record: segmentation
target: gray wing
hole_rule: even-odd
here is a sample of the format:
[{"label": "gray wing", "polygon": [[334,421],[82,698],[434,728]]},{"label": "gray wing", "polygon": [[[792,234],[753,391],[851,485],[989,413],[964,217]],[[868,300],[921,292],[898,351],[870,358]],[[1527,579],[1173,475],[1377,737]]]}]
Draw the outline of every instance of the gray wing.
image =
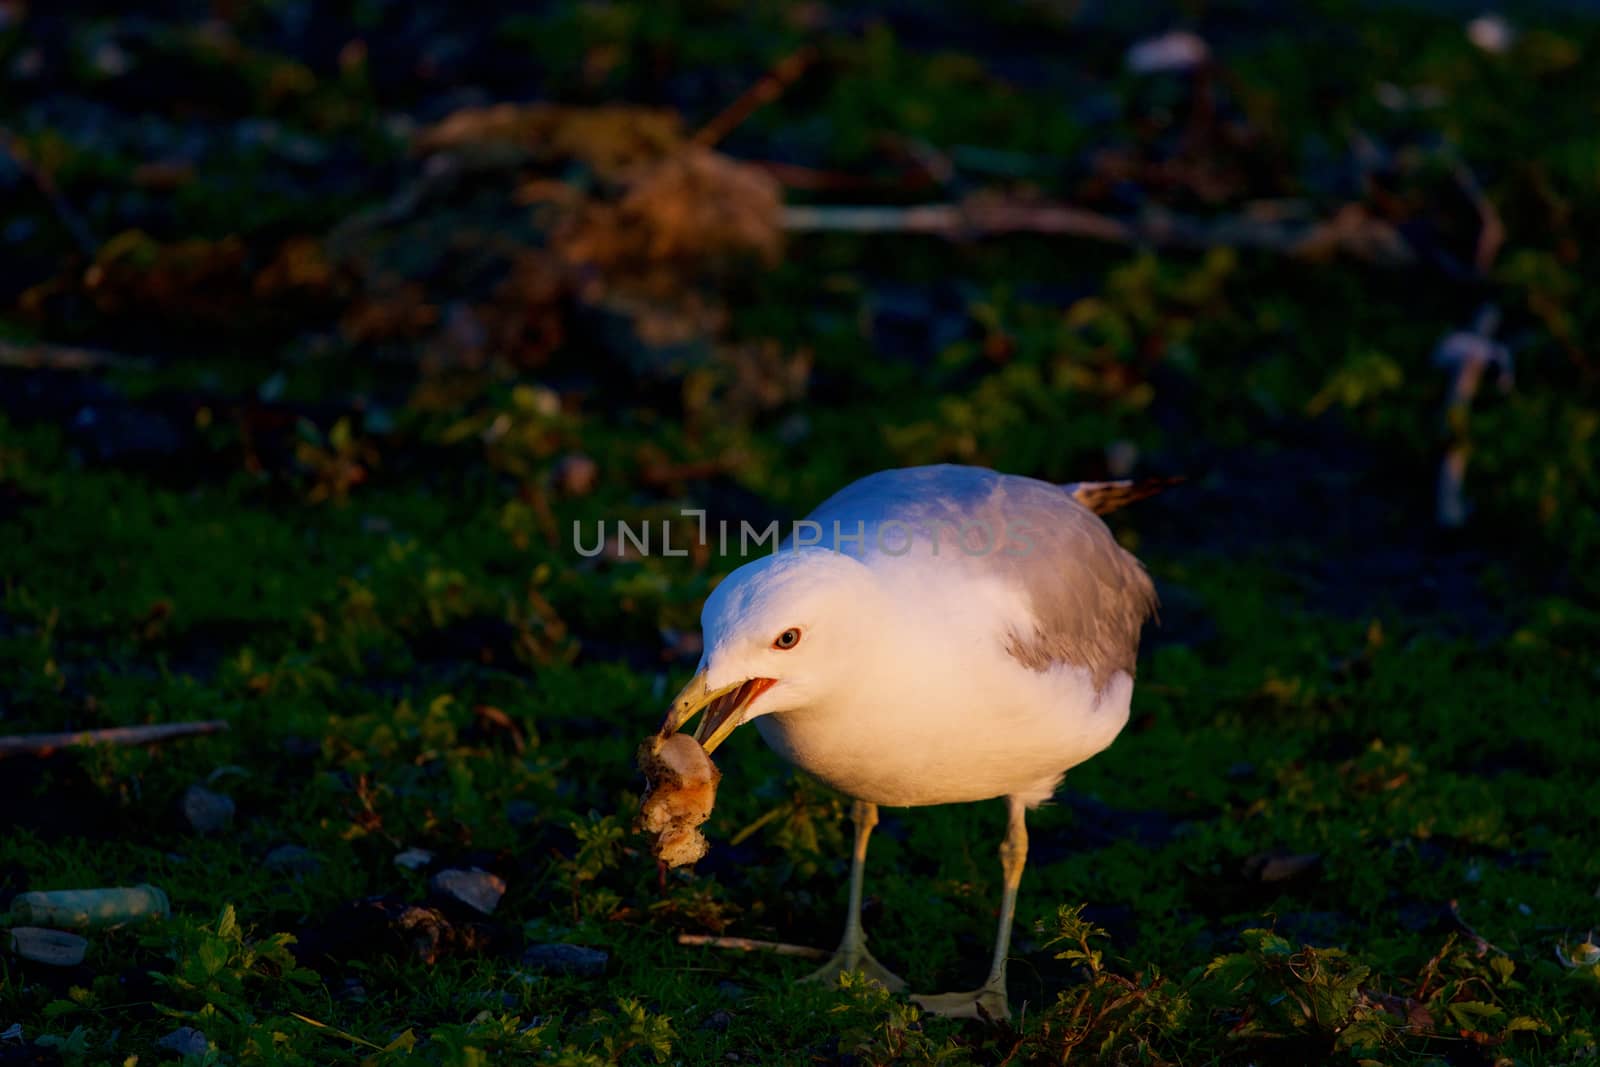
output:
[{"label": "gray wing", "polygon": [[857,480],[828,499],[807,517],[823,543],[869,562],[888,556],[940,554],[1013,584],[1026,592],[1037,626],[1014,626],[1002,637],[1010,654],[1027,667],[1042,671],[1060,662],[1089,669],[1099,689],[1119,670],[1134,673],[1141,627],[1157,606],[1154,587],[1140,562],[1119,546],[1101,519],[1073,498],[1068,489],[1038,480],[972,467],[942,465],[885,471]]}]

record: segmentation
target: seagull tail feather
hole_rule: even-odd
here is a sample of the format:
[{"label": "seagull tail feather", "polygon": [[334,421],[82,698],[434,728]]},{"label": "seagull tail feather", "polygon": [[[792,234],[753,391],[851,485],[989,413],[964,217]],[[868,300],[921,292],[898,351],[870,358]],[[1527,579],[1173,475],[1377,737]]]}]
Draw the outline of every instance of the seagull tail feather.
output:
[{"label": "seagull tail feather", "polygon": [[1076,500],[1095,514],[1103,515],[1154,495],[1185,481],[1184,477],[1152,477],[1152,478],[1105,481],[1084,481],[1064,484],[1063,488]]}]

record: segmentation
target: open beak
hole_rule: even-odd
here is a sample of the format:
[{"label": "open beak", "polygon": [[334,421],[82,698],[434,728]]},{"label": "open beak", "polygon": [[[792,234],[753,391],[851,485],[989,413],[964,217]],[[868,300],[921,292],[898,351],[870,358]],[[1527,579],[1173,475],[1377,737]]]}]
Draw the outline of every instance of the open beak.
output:
[{"label": "open beak", "polygon": [[703,673],[697,673],[675,699],[661,727],[661,736],[665,738],[676,732],[703,708],[705,712],[693,735],[709,755],[741,723],[743,711],[759,696],[776,683],[774,678],[752,678],[714,690],[708,688]]}]

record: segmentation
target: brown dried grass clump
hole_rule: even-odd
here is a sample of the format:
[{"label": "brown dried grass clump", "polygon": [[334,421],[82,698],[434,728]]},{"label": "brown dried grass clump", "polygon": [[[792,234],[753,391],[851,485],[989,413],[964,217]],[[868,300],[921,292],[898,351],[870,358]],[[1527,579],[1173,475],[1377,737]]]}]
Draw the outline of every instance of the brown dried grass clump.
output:
[{"label": "brown dried grass clump", "polygon": [[774,264],[781,253],[781,189],[766,173],[705,148],[687,144],[657,163],[638,167],[624,177],[624,193],[616,203],[592,203],[558,245],[569,260],[615,270],[632,270],[643,264],[667,264],[716,271],[750,258]]},{"label": "brown dried grass clump", "polygon": [[587,166],[602,178],[612,179],[629,167],[660,159],[677,149],[684,141],[680,118],[670,111],[621,106],[585,108],[540,104],[522,105],[505,103],[482,108],[464,108],[417,134],[412,145],[421,154],[448,152],[487,161],[504,154],[519,155],[538,163],[577,161]]},{"label": "brown dried grass clump", "polygon": [[571,337],[575,313],[603,325],[604,344],[623,366],[680,374],[676,360],[693,349],[708,353],[726,329],[725,285],[752,265],[774,263],[781,254],[782,202],[780,186],[763,172],[689,141],[674,113],[640,108],[502,104],[461,110],[417,134],[412,147],[424,158],[414,180],[383,209],[350,221],[328,242],[359,284],[344,324],[346,337],[356,344],[406,345],[427,374],[540,366]]},{"label": "brown dried grass clump", "polygon": [[83,275],[82,287],[98,312],[107,315],[167,315],[197,323],[225,320],[241,312],[251,297],[249,250],[237,236],[216,241],[193,239],[165,243],[137,230],[127,231],[105,243]]}]

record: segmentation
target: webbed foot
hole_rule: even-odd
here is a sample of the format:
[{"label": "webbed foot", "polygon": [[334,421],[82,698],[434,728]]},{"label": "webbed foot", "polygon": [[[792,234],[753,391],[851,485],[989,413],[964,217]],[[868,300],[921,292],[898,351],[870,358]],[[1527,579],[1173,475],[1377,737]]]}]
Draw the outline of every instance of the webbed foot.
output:
[{"label": "webbed foot", "polygon": [[926,1012],[952,1018],[969,1018],[991,1020],[1009,1020],[1010,1016],[1006,995],[1003,989],[988,986],[969,992],[922,995],[914,994],[909,998]]},{"label": "webbed foot", "polygon": [[891,992],[903,992],[908,984],[874,958],[862,945],[851,949],[842,945],[829,961],[801,981],[836,984],[840,975],[850,971],[859,971],[868,978],[879,983]]}]

